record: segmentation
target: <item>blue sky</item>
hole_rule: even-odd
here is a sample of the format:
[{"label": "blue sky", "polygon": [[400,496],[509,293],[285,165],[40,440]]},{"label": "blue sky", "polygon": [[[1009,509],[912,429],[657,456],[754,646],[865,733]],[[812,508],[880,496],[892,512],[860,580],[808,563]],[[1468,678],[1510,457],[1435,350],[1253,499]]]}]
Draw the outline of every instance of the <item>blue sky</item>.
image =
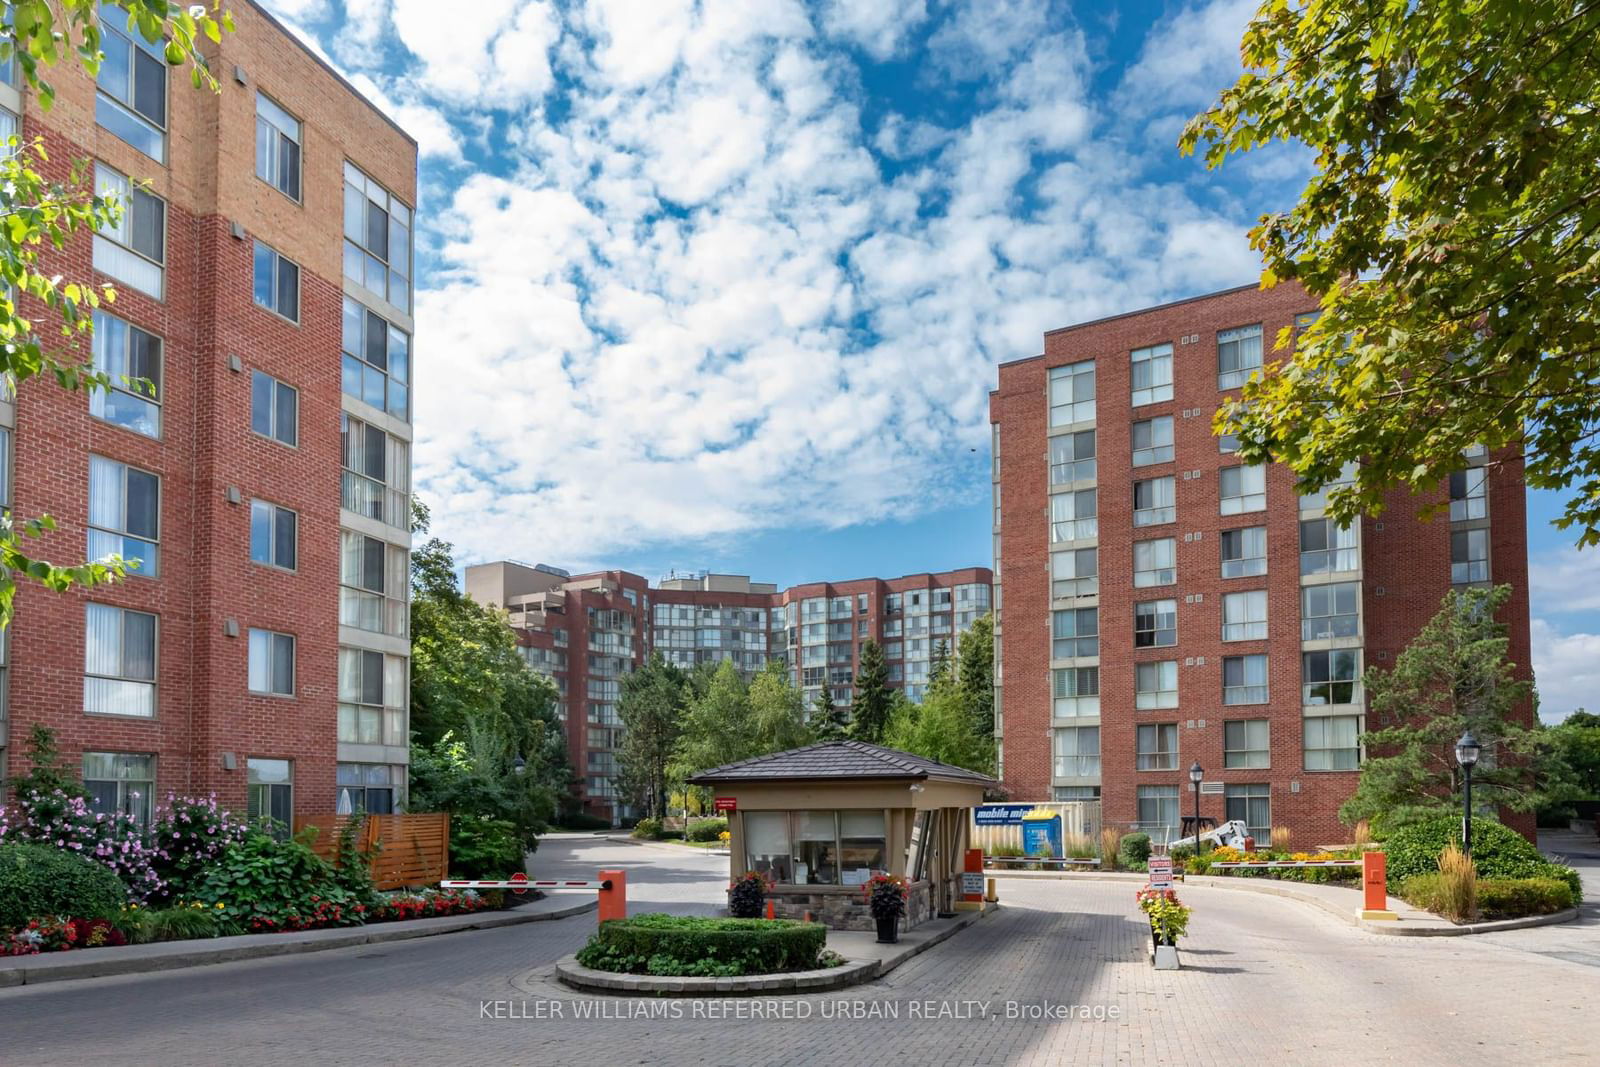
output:
[{"label": "blue sky", "polygon": [[[1306,174],[1306,154],[1282,145],[1209,172],[1173,147],[1184,121],[1238,74],[1237,39],[1255,2],[1080,4],[1033,0],[475,0],[454,20],[429,0],[266,0],[269,7],[417,137],[423,155],[418,210],[416,486],[464,561],[513,557],[583,569],[618,565],[654,577],[674,568],[738,571],[778,583],[943,569],[989,562],[987,395],[1000,362],[1037,353],[1045,329],[1254,280],[1259,266],[1243,235],[1260,212],[1291,203]],[[1530,500],[1537,670],[1548,710],[1600,705],[1600,555],[1577,553],[1547,524],[1559,501]]]}]

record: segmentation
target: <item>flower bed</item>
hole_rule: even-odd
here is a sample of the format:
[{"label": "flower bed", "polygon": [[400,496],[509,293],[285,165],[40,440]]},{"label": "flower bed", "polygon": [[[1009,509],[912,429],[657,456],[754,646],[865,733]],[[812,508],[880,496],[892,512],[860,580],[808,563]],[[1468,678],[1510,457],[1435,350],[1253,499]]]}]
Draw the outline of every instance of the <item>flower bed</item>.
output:
[{"label": "flower bed", "polygon": [[838,958],[824,951],[826,928],[820,924],[783,920],[716,918],[651,913],[604,923],[577,954],[578,964],[595,970],[663,976],[727,977],[812,970],[836,964]]},{"label": "flower bed", "polygon": [[1260,877],[1314,883],[1345,883],[1356,885],[1360,881],[1361,859],[1358,851],[1283,852],[1265,851],[1246,852],[1226,846],[1219,846],[1204,856],[1189,858],[1186,865],[1187,874],[1213,874],[1243,877]]}]

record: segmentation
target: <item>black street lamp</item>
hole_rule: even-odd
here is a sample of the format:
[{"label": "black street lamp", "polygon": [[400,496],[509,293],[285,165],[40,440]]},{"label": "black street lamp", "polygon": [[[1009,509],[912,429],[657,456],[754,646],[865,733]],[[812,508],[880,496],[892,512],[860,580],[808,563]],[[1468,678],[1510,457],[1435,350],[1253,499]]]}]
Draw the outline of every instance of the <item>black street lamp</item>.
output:
[{"label": "black street lamp", "polygon": [[1481,746],[1469,728],[1455,744],[1455,756],[1464,773],[1464,786],[1463,795],[1464,811],[1463,834],[1463,854],[1470,859],[1472,842],[1471,833],[1472,806],[1471,797],[1471,780],[1473,768],[1479,760]]},{"label": "black street lamp", "polygon": [[514,774],[519,777],[523,776],[526,771],[526,762],[520,754],[515,757],[512,765],[512,769]]},{"label": "black street lamp", "polygon": [[1200,854],[1202,843],[1201,839],[1200,804],[1200,786],[1205,772],[1197,760],[1189,770],[1189,778],[1193,786],[1194,794],[1194,814],[1195,855]]}]

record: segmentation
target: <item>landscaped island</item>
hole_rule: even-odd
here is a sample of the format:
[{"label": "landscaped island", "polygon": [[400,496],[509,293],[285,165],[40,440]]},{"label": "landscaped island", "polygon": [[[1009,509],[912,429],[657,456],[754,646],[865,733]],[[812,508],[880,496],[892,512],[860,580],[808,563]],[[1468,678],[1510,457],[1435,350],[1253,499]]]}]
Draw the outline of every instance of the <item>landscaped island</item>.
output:
[{"label": "landscaped island", "polygon": [[649,913],[604,923],[577,954],[577,963],[594,970],[658,976],[729,977],[808,971],[834,966],[843,961],[825,948],[826,929],[822,924],[783,919],[739,919]]}]

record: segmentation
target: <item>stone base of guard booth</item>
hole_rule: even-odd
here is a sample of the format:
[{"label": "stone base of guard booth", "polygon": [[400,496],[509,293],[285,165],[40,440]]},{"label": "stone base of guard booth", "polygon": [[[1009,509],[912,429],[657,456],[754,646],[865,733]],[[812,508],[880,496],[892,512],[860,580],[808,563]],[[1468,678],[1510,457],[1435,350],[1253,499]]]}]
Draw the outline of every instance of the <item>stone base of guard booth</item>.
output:
[{"label": "stone base of guard booth", "polygon": [[[804,919],[807,912],[817,921],[832,929],[868,931],[876,931],[876,923],[860,886],[808,886],[779,885],[768,892],[767,899],[772,902],[775,916],[779,918]],[[927,880],[912,883],[905,916],[901,919],[900,930],[906,930],[932,918],[931,885]]]}]

